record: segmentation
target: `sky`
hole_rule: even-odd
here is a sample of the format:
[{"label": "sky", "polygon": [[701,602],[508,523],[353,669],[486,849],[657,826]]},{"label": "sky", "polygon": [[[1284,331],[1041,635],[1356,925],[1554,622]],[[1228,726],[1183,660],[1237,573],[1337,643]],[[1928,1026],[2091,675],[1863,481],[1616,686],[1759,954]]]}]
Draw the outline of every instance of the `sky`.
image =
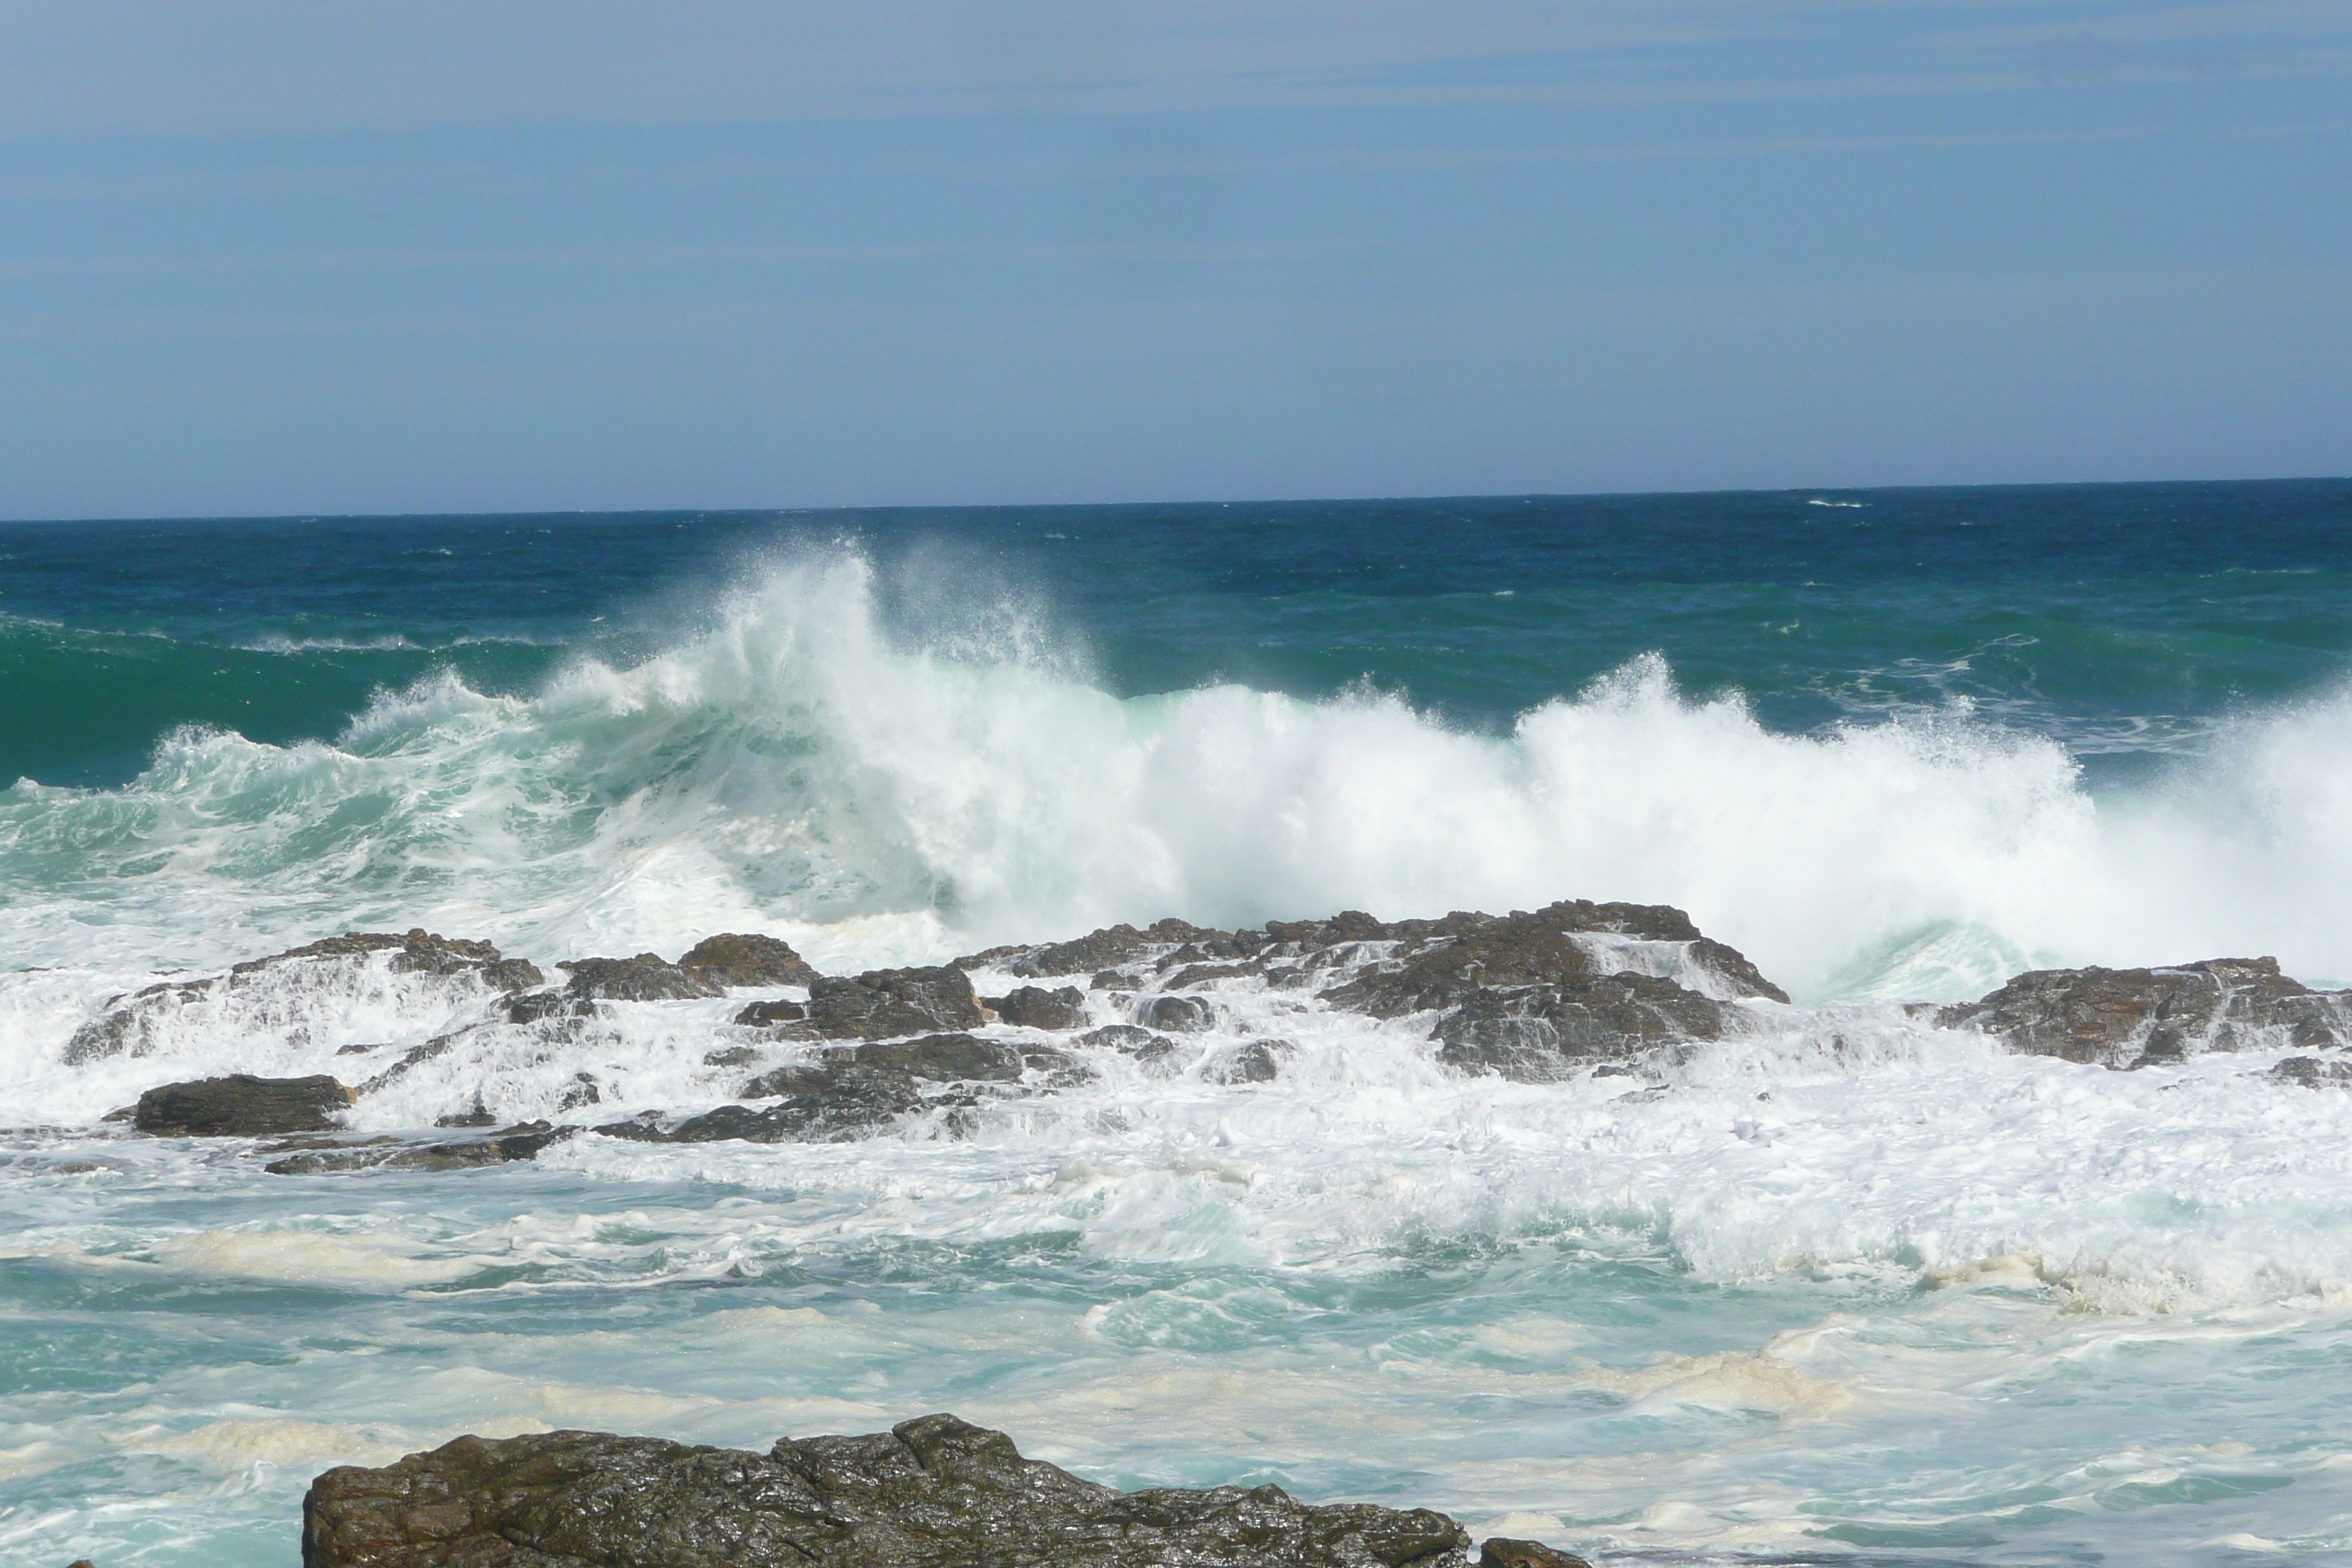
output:
[{"label": "sky", "polygon": [[862,4],[571,0],[0,0],[0,518],[1088,501],[2336,475],[2352,472],[2352,0],[1956,5],[1923,0],[867,0]]}]

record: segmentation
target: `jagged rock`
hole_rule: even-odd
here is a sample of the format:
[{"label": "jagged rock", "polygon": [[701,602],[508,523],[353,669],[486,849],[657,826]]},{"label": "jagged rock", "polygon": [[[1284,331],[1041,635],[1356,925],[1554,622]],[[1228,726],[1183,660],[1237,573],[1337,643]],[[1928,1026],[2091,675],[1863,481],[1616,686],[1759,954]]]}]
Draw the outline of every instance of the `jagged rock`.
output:
[{"label": "jagged rock", "polygon": [[1305,1506],[1274,1487],[1118,1492],[1020,1456],[1009,1437],[942,1414],[901,1424],[887,1434],[780,1440],[768,1455],[593,1433],[561,1432],[503,1439],[464,1438],[379,1469],[341,1467],[320,1475],[304,1500],[303,1568],[754,1568],[776,1563],[815,1568],[1462,1568],[1469,1538],[1444,1514],[1365,1505]]},{"label": "jagged rock", "polygon": [[497,947],[487,941],[446,938],[416,927],[403,934],[349,932],[261,959],[232,965],[231,975],[252,974],[291,960],[359,956],[394,949],[389,966],[394,973],[426,973],[442,975],[473,973],[496,990],[517,991],[542,984],[544,978],[537,967],[523,960],[503,958]]},{"label": "jagged rock", "polygon": [[139,1131],[160,1136],[269,1136],[331,1129],[337,1125],[336,1118],[353,1102],[354,1092],[326,1074],[275,1079],[237,1073],[226,1077],[162,1085],[140,1095],[131,1120]]},{"label": "jagged rock", "polygon": [[2017,976],[1978,1002],[1944,1007],[1937,1016],[1940,1026],[1979,1029],[2021,1052],[2116,1068],[2148,1067],[2207,1051],[2279,1046],[2323,1049],[2352,1044],[2352,994],[2317,992],[2281,974],[2274,957],[2220,959],[2163,968],[2113,970],[2097,967],[2030,972]]},{"label": "jagged rock", "polygon": [[719,986],[811,985],[820,976],[790,945],[778,939],[761,934],[725,933],[705,939],[679,958],[677,967]]},{"label": "jagged rock", "polygon": [[1296,1047],[1288,1040],[1258,1038],[1215,1056],[1203,1065],[1200,1076],[1205,1081],[1225,1085],[1274,1081],[1279,1075],[1281,1060],[1295,1052]]},{"label": "jagged rock", "polygon": [[821,977],[812,985],[807,1015],[816,1033],[825,1037],[877,1039],[981,1026],[985,1022],[968,976],[960,967],[943,966],[870,971],[852,978]]},{"label": "jagged rock", "polygon": [[1009,1082],[1022,1078],[1024,1054],[1016,1045],[959,1033],[929,1036],[908,1041],[828,1049],[814,1062],[788,1065],[746,1084],[742,1092],[749,1099],[794,1092],[814,1074],[846,1071],[895,1073],[940,1082],[965,1080]]},{"label": "jagged rock", "polygon": [[1030,946],[1003,946],[952,961],[959,968],[999,968],[1023,979],[1080,973],[1095,974],[1160,951],[1187,943],[1215,945],[1233,942],[1233,933],[1207,930],[1173,919],[1160,921],[1144,931],[1121,923],[1066,942]]},{"label": "jagged rock", "polygon": [[558,1017],[590,1017],[594,1016],[593,1004],[588,997],[562,991],[539,991],[510,996],[502,1009],[507,1022],[519,1026],[526,1026]]},{"label": "jagged rock", "polygon": [[504,959],[490,942],[442,937],[419,929],[403,934],[349,932],[262,958],[246,961],[214,977],[154,984],[129,995],[110,998],[100,1016],[79,1026],[62,1054],[69,1065],[121,1055],[145,1056],[154,1048],[156,1030],[181,1009],[192,1005],[228,1003],[286,967],[366,961],[378,952],[391,952],[388,967],[393,973],[423,973],[441,976],[469,975],[492,990],[514,992],[542,984],[543,975],[527,961]]},{"label": "jagged rock", "polygon": [[706,1053],[702,1058],[703,1065],[719,1068],[738,1068],[751,1065],[759,1059],[760,1053],[752,1047],[740,1046],[721,1048]]},{"label": "jagged rock", "polygon": [[739,1026],[762,1027],[804,1020],[808,1016],[807,1008],[802,1004],[785,998],[751,1003],[735,1015],[732,1022]]},{"label": "jagged rock", "polygon": [[1622,973],[1565,985],[1536,985],[1507,991],[1474,990],[1435,1026],[1439,1061],[1456,1070],[1534,1082],[1556,1080],[1599,1062],[1674,1049],[1695,1042],[1720,1039],[1739,1026],[1738,1010],[1657,977]]},{"label": "jagged rock", "polygon": [[1137,1006],[1138,1023],[1147,1027],[1173,1034],[1197,1033],[1206,1031],[1213,1026],[1215,1016],[1210,1004],[1201,998],[1163,994],[1146,999]]},{"label": "jagged rock", "polygon": [[2296,1057],[2281,1060],[2266,1075],[2275,1081],[2312,1089],[2336,1087],[2352,1087],[2352,1062],[2325,1059],[2314,1057]]},{"label": "jagged rock", "polygon": [[1076,1044],[1091,1047],[1115,1049],[1135,1059],[1143,1068],[1156,1076],[1171,1076],[1181,1068],[1181,1051],[1174,1040],[1133,1025],[1109,1025],[1077,1037]]},{"label": "jagged rock", "polygon": [[1591,1564],[1577,1555],[1558,1551],[1535,1542],[1497,1537],[1486,1540],[1482,1546],[1477,1568],[1591,1568]]},{"label": "jagged rock", "polygon": [[1046,1031],[1062,1031],[1080,1027],[1087,1020],[1084,992],[1066,985],[1050,991],[1035,986],[1020,986],[1003,996],[982,999],[982,1005],[1006,1024]]},{"label": "jagged rock", "polygon": [[390,1138],[305,1149],[265,1164],[268,1173],[299,1175],[368,1170],[442,1171],[481,1167],[532,1159],[548,1146],[572,1135],[577,1130],[541,1121],[512,1126],[483,1137],[420,1144]]},{"label": "jagged rock", "polygon": [[592,958],[566,961],[556,965],[570,974],[566,989],[575,996],[593,999],[636,1001],[706,998],[723,994],[722,986],[648,952],[643,952],[627,959]]}]

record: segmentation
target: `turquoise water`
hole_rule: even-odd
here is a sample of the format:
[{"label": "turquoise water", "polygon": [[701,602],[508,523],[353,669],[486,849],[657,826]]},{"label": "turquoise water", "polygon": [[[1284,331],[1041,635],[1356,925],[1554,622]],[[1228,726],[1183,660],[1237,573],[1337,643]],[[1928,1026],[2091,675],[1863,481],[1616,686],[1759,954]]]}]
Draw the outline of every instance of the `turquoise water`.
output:
[{"label": "turquoise water", "polygon": [[[2264,1080],[2273,1051],[2126,1074],[2007,1057],[1895,1005],[1978,993],[2029,964],[2273,952],[2305,980],[2352,979],[2351,483],[926,512],[0,526],[0,1063],[16,1131],[0,1137],[0,1563],[290,1564],[308,1476],[473,1432],[583,1425],[750,1445],[948,1408],[1014,1432],[1025,1449],[1119,1484],[1274,1479],[1312,1497],[1412,1501],[1612,1560],[2134,1564],[2352,1559],[2352,1163],[2345,1100]],[[481,1000],[374,973],[274,989],[191,1021],[148,1056],[68,1066],[64,1040],[113,994],[356,926],[484,935],[540,962],[772,930],[834,971],[1176,914],[1202,921],[1530,906],[1566,895],[1676,902],[1798,997],[1647,1091],[1622,1079],[1532,1087],[1449,1078],[1417,1035],[1234,990],[1221,1031],[1292,1037],[1300,1055],[1274,1084],[1143,1079],[1111,1058],[1086,1089],[992,1110],[966,1140],[921,1125],[859,1145],[646,1147],[583,1137],[527,1166],[467,1173],[269,1177],[243,1146],[125,1138],[96,1120],[150,1083],[215,1070],[350,1070],[340,1047],[422,1042]],[[604,1095],[573,1121],[724,1100],[732,1078],[702,1063],[736,1001],[621,1005],[572,1050],[449,1059],[356,1110],[361,1126],[408,1130],[480,1092],[517,1117],[551,1111],[583,1071]]]}]

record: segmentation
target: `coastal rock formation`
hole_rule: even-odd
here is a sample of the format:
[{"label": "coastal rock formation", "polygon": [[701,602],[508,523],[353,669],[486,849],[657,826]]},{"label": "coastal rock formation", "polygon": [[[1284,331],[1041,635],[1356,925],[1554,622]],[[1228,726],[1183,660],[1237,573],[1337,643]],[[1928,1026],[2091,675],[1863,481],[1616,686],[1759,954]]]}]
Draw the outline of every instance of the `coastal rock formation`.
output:
[{"label": "coastal rock formation", "polygon": [[1384,922],[1358,910],[1315,921],[1270,921],[1260,931],[1223,931],[1166,920],[1146,929],[1117,925],[1064,943],[994,949],[956,961],[957,965],[1039,977],[1091,971],[1091,988],[1136,992],[1130,1012],[1137,1024],[1168,1035],[1213,1028],[1215,1011],[1201,995],[1174,994],[1237,979],[1315,994],[1328,1006],[1384,1020],[1430,1013],[1441,1060],[1458,1071],[1540,1081],[1568,1077],[1599,1061],[1653,1054],[1724,1037],[1744,1026],[1743,999],[1788,1000],[1738,951],[1705,937],[1683,911],[1666,907],[1570,900],[1501,916],[1460,911],[1440,919]]},{"label": "coastal rock formation", "polygon": [[1940,1026],[1979,1029],[2021,1052],[2124,1068],[2158,1065],[2208,1051],[2284,1046],[2306,1049],[2340,1047],[2352,1043],[2352,994],[2315,991],[2282,974],[2274,957],[2211,960],[2169,967],[2116,970],[2097,967],[2030,972],[2017,976],[1977,1002],[1944,1007],[1936,1016]]},{"label": "coastal rock formation", "polygon": [[509,994],[544,984],[541,973],[527,961],[505,958],[488,942],[446,938],[416,928],[404,934],[351,932],[235,965],[224,973],[191,981],[161,983],[109,1001],[99,1016],[77,1030],[65,1047],[64,1058],[69,1065],[121,1055],[146,1057],[190,1015],[199,1026],[239,1030],[249,1017],[300,1042],[302,1008],[284,1005],[287,996],[363,984],[379,954],[389,954],[373,978],[381,985],[385,975],[420,975],[467,982],[453,998],[480,994],[474,985]]},{"label": "coastal rock formation", "polygon": [[424,1142],[384,1137],[345,1142],[319,1142],[310,1145],[282,1144],[268,1152],[283,1154],[263,1167],[270,1174],[299,1175],[368,1170],[391,1170],[433,1172],[474,1168],[533,1159],[549,1145],[573,1135],[577,1130],[541,1121],[515,1125],[483,1136]]},{"label": "coastal rock formation", "polygon": [[776,1100],[765,1105],[730,1104],[676,1121],[653,1113],[596,1128],[603,1134],[642,1142],[698,1142],[738,1139],[755,1142],[851,1141],[886,1131],[906,1114],[936,1110],[962,1111],[979,1104],[983,1093],[997,1097],[1067,1085],[1088,1074],[1084,1065],[1064,1052],[956,1033],[826,1049],[812,1059],[786,1064],[749,1080],[740,1091],[746,1100]]},{"label": "coastal rock formation", "polygon": [[985,1022],[968,974],[959,966],[874,970],[851,978],[821,977],[812,985],[807,1012],[814,1031],[824,1037],[878,1040],[937,1031],[980,1028]]},{"label": "coastal rock formation", "polygon": [[574,996],[598,1000],[646,1001],[705,998],[724,994],[721,984],[646,952],[627,959],[589,958],[565,961],[557,965],[570,975],[565,990]]},{"label": "coastal rock formation", "polygon": [[709,983],[724,987],[738,986],[812,985],[820,974],[788,944],[776,938],[757,934],[724,933],[703,940],[679,958],[677,967]]},{"label": "coastal rock formation", "polygon": [[167,1084],[145,1090],[139,1098],[131,1120],[138,1131],[159,1136],[269,1136],[330,1130],[354,1100],[354,1092],[326,1074],[277,1079],[237,1074],[225,1077]]},{"label": "coastal rock formation", "polygon": [[984,1007],[997,1015],[1000,1021],[1018,1026],[1053,1032],[1079,1028],[1087,1020],[1084,993],[1075,986],[1064,986],[1049,991],[1039,987],[1024,985],[1002,996],[981,999]]},{"label": "coastal rock formation", "polygon": [[[1274,1486],[1118,1492],[1019,1455],[1009,1436],[937,1414],[871,1436],[781,1439],[768,1455],[593,1433],[559,1432],[501,1439],[466,1437],[383,1468],[338,1468],[320,1475],[304,1500],[303,1568],[747,1568],[772,1563],[826,1568],[1463,1568],[1470,1539],[1454,1520],[1431,1510],[1301,1504]],[[1504,1558],[1510,1568],[1541,1560]]]}]

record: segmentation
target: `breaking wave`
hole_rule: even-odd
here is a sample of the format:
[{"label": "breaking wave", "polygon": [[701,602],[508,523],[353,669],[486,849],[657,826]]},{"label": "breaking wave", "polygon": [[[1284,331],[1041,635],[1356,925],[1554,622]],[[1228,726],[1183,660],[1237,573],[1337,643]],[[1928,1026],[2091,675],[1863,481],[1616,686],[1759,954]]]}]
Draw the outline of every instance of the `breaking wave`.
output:
[{"label": "breaking wave", "polygon": [[722,928],[776,931],[829,967],[919,957],[1169,915],[1223,925],[1363,907],[1389,918],[1588,896],[1678,904],[1802,998],[1971,995],[2035,961],[2141,963],[2269,952],[2310,982],[2352,973],[2352,701],[2342,693],[2231,723],[2151,788],[2095,796],[2063,746],[1950,710],[1801,736],[1769,731],[1738,697],[1690,698],[1654,655],[1521,714],[1506,734],[1465,732],[1373,689],[1316,703],[1230,684],[1120,700],[1019,616],[929,637],[887,630],[871,565],[842,552],[781,564],[731,594],[705,628],[630,668],[580,659],[530,697],[485,696],[446,674],[380,699],[333,742],[276,747],[219,731],[174,733],[128,786],[82,791],[21,783],[0,795],[0,941],[26,964],[214,963],[350,927],[434,926],[541,957],[680,946]]}]

